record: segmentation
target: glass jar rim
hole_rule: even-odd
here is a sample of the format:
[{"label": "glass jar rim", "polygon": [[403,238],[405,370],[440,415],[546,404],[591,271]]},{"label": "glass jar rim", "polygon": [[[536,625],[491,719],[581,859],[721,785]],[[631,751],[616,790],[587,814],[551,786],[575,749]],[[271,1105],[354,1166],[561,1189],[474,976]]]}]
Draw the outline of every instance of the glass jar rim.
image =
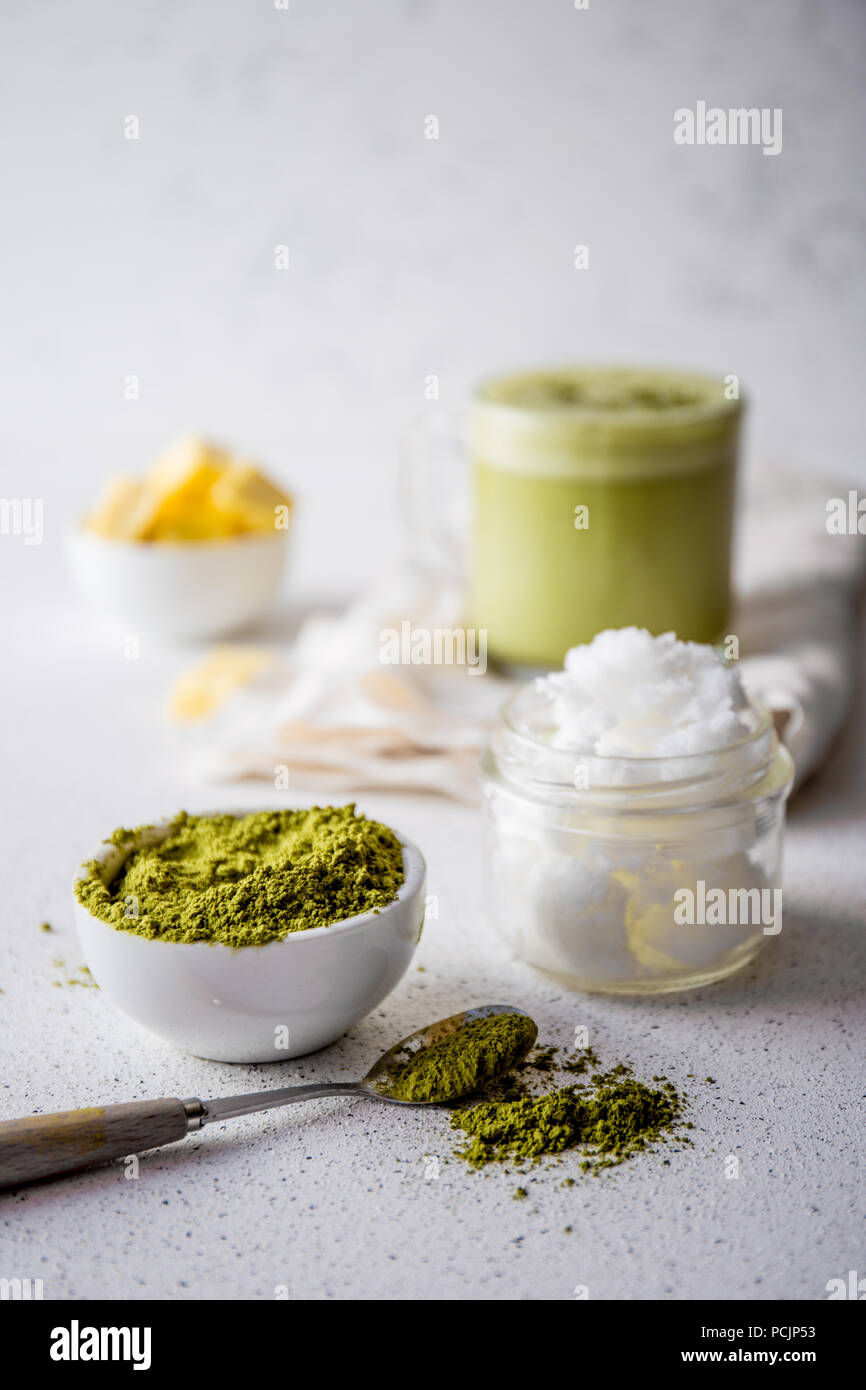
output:
[{"label": "glass jar rim", "polygon": [[769,779],[767,790],[790,788],[793,762],[779,743],[772,714],[761,702],[751,697],[748,706],[753,726],[741,737],[720,748],[703,752],[649,757],[586,753],[555,747],[518,718],[520,706],[531,695],[543,700],[529,683],[512,694],[503,705],[487,749],[499,773],[516,788],[537,796],[602,801],[611,806],[625,804],[636,810],[662,801],[667,806],[679,801],[685,806],[734,798],[766,779],[775,766],[775,777]]}]

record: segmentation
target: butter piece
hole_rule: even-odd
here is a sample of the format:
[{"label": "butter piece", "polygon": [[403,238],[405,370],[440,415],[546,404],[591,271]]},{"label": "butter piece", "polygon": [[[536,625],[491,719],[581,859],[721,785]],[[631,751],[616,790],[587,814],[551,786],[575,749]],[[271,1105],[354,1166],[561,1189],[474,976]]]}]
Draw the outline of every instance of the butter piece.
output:
[{"label": "butter piece", "polygon": [[139,479],[122,476],[113,476],[108,479],[95,509],[85,520],[87,529],[109,539],[142,540],[152,525],[158,509],[158,501],[145,483]]},{"label": "butter piece", "polygon": [[231,534],[237,529],[221,514],[207,504],[213,486],[228,465],[229,456],[221,450],[194,436],[185,436],[177,441],[155,460],[147,476],[146,483],[159,500],[147,538],[157,540],[189,540]]},{"label": "butter piece", "polygon": [[290,510],[292,506],[292,498],[275,485],[250,463],[229,464],[212,486],[210,497],[212,504],[238,525],[239,529],[269,531],[275,529],[276,507],[284,507]]},{"label": "butter piece", "polygon": [[218,539],[238,534],[244,528],[224,513],[213,507],[206,498],[203,502],[175,503],[160,510],[146,534],[146,539],[158,542],[180,542],[194,540]]},{"label": "butter piece", "polygon": [[272,653],[262,648],[227,644],[213,648],[203,660],[179,677],[170,693],[168,707],[170,717],[179,722],[195,722],[205,719],[225,704],[236,691],[249,683],[273,662]]},{"label": "butter piece", "polygon": [[174,500],[181,502],[203,499],[221,473],[229,464],[229,454],[197,437],[189,435],[178,439],[154,461],[146,478],[152,489],[166,502]]}]

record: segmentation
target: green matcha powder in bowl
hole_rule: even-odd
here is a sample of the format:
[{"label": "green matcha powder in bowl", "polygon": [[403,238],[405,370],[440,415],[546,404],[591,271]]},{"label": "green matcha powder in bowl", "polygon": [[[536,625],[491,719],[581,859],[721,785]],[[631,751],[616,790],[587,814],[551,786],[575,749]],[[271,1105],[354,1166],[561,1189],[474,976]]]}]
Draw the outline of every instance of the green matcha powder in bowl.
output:
[{"label": "green matcha powder in bowl", "polygon": [[424,916],[425,864],[418,847],[383,824],[366,818],[352,806],[191,815],[184,813],[153,825],[114,832],[95,857],[85,863],[75,884],[76,923],[87,964],[106,996],[139,1024],[184,1051],[213,1060],[247,1062],[283,1060],[329,1045],[378,1004],[404,975],[420,936]]}]

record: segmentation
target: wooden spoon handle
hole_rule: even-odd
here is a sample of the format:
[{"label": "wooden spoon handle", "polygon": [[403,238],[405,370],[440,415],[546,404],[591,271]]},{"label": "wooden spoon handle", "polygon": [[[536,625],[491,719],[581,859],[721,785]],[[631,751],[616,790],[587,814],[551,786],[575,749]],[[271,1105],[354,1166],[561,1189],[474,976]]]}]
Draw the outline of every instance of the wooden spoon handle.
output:
[{"label": "wooden spoon handle", "polygon": [[117,1104],[21,1118],[0,1123],[0,1188],[14,1186],[58,1174],[107,1163],[142,1150],[156,1147],[179,1140],[188,1132],[188,1110],[180,1099],[167,1098],[156,1100]]}]

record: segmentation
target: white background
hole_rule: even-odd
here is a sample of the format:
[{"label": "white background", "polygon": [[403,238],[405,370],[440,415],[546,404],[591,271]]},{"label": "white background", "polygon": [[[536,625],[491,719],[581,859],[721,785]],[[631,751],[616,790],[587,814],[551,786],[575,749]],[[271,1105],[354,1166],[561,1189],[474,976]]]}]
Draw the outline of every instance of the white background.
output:
[{"label": "white background", "polygon": [[[651,360],[737,373],[752,399],[751,454],[866,477],[857,401],[864,375],[866,189],[861,166],[866,15],[858,0],[697,0],[592,0],[587,12],[564,0],[314,0],[289,0],[286,12],[266,0],[50,1],[6,8],[0,74],[3,103],[3,465],[7,493],[45,496],[52,528],[87,504],[107,471],[139,471],[168,438],[189,427],[212,433],[263,459],[300,493],[298,582],[339,590],[386,564],[397,548],[395,495],[401,441],[408,421],[425,409],[424,376],[439,376],[442,407],[457,408],[475,380],[499,369],[556,360]],[[757,147],[676,147],[673,111],[696,104],[783,108],[783,153],[766,158]],[[590,247],[590,270],[573,269],[574,245]],[[274,270],[274,246],[289,246],[290,270]],[[139,376],[140,400],[124,400],[124,379]],[[427,115],[439,117],[439,141],[424,139]],[[126,116],[139,118],[140,139],[124,139]]]},{"label": "white background", "polygon": [[[137,1183],[115,1168],[1,1199],[0,1276],[45,1278],[45,1297],[270,1297],[284,1284],[294,1297],[569,1298],[580,1283],[596,1298],[824,1298],[826,1282],[862,1265],[863,784],[862,699],[829,766],[792,807],[783,934],[757,966],[714,991],[642,1004],[570,996],[507,961],[484,929],[475,812],[430,800],[371,795],[362,804],[421,842],[441,909],[425,931],[415,972],[335,1049],[295,1064],[249,1069],[199,1063],[131,1030],[96,991],[66,984],[81,963],[69,912],[74,868],[110,829],[178,808],[261,803],[269,788],[209,789],[189,783],[160,710],[170,679],[190,658],[145,644],[134,662],[79,607],[64,581],[61,534],[110,470],[138,471],[175,432],[199,428],[260,457],[300,494],[293,597],[357,591],[400,551],[396,499],[401,434],[424,409],[424,376],[438,374],[443,406],[458,407],[472,381],[498,368],[576,358],[668,361],[739,374],[752,400],[749,455],[863,481],[864,188],[861,162],[866,11],[856,0],[595,1],[582,13],[565,0],[290,1],[287,13],[267,3],[58,3],[4,7],[2,42],[2,495],[45,498],[45,544],[0,537],[4,622],[0,1004],[0,1102],[6,1115],[162,1094],[203,1096],[363,1072],[380,1051],[421,1023],[481,1000],[519,1001],[562,1046],[584,1023],[605,1060],[628,1057],[642,1074],[694,1075],[695,1148],[569,1189],[540,1171],[525,1202],[513,1202],[515,1176],[465,1173],[440,1115],[404,1116],[338,1101],[245,1121],[143,1160]],[[673,111],[702,99],[721,106],[783,107],[783,153],[771,159],[755,148],[680,148],[673,144]],[[442,1155],[441,1177],[424,1181],[424,1154]],[[590,246],[590,270],[572,269],[574,244]],[[274,270],[274,246],[290,246],[290,270]],[[140,400],[123,399],[126,374],[139,375]],[[742,1161],[739,1181],[723,1177],[729,1152]],[[140,118],[140,140],[124,140],[126,116]],[[440,119],[439,142],[423,138],[428,114]]]}]

